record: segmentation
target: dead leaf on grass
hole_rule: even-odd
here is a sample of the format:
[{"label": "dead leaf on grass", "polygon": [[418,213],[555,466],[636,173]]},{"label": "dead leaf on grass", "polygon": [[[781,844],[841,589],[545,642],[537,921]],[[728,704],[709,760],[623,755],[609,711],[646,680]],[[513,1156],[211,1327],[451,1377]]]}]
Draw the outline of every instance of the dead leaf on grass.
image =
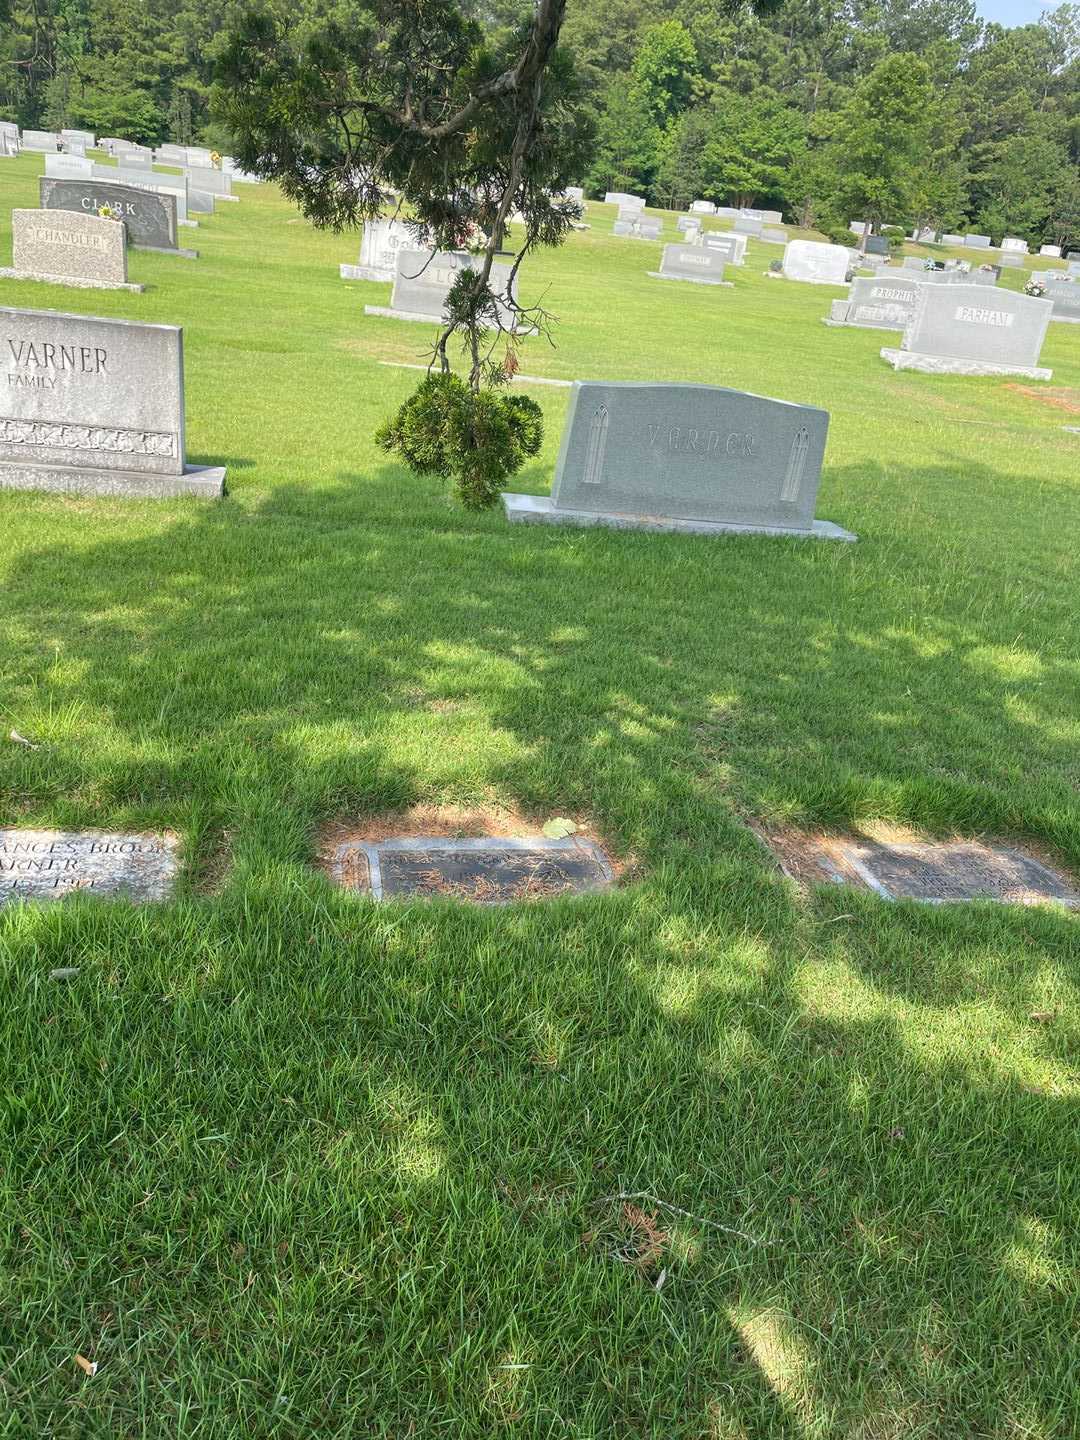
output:
[{"label": "dead leaf on grass", "polygon": [[564,838],[574,834],[579,828],[576,823],[564,817],[555,817],[547,822],[543,827],[543,834],[549,838]]},{"label": "dead leaf on grass", "polygon": [[97,1362],[89,1360],[80,1353],[76,1353],[74,1358],[76,1363],[90,1379],[96,1375],[98,1368]]},{"label": "dead leaf on grass", "polygon": [[41,747],[39,745],[31,741],[19,733],[16,729],[12,729],[9,735],[9,739],[13,742],[33,750]]},{"label": "dead leaf on grass", "polygon": [[1053,1021],[1056,1017],[1056,1013],[1051,1011],[1034,1011],[1030,1013],[1029,1019],[1034,1022],[1040,1024],[1047,1024]]}]

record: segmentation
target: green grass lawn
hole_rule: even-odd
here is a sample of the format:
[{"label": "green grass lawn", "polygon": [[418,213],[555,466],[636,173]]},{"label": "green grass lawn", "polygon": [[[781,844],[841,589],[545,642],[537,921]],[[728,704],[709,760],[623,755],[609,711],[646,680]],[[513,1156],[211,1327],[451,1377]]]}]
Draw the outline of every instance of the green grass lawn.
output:
[{"label": "green grass lawn", "polygon": [[[0,725],[42,742],[33,752],[0,740],[0,824],[176,829],[186,846],[182,898],[156,910],[88,900],[0,911],[0,1069],[5,1124],[0,1173],[0,1435],[86,1437],[647,1437],[651,1440],[1051,1439],[1080,1427],[1079,918],[1052,910],[892,905],[854,891],[795,892],[744,823],[905,824],[931,832],[1023,836],[1080,871],[1080,434],[1080,328],[1053,324],[1043,354],[1052,384],[896,374],[877,355],[893,333],[831,330],[819,323],[840,290],[764,279],[780,248],[754,243],[730,291],[650,281],[659,247],[610,237],[612,208],[591,205],[592,230],[526,265],[522,290],[560,316],[556,348],[530,343],[521,369],[549,377],[703,381],[825,407],[833,417],[817,513],[860,534],[858,545],[523,528],[457,510],[440,482],[414,480],[370,440],[418,377],[379,362],[422,359],[426,328],[363,315],[389,288],[338,280],[359,241],[313,233],[270,187],[236,187],[243,199],[184,234],[198,262],[132,251],[139,296],[0,281],[0,302],[184,325],[189,460],[229,465],[226,502],[117,502],[0,492]],[[631,881],[607,896],[489,912],[447,903],[379,906],[334,891],[311,864],[324,823],[434,805],[578,817],[632,864]],[[9,263],[11,206],[35,204],[39,155],[0,163],[0,264]],[[534,387],[547,419],[546,448],[515,488],[548,489],[568,392]]]}]

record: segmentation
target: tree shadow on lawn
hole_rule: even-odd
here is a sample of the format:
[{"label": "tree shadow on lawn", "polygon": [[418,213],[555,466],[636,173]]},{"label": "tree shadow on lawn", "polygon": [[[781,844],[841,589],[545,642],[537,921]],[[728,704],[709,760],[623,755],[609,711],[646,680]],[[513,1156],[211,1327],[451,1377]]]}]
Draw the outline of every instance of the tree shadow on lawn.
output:
[{"label": "tree shadow on lawn", "polygon": [[[81,1422],[196,1413],[235,1419],[241,1433],[350,1433],[345,1419],[387,1436],[452,1426],[457,1434],[700,1436],[834,1436],[1064,1434],[1075,1395],[1069,1350],[1077,1172],[1068,1162],[1077,1088],[1066,1041],[1025,1019],[1051,975],[1075,1013],[1076,968],[1048,917],[971,911],[966,962],[993,976],[1003,940],[1046,925],[1037,970],[1009,978],[996,1023],[956,1048],[970,1005],[898,998],[941,918],[906,908],[867,968],[853,937],[881,903],[829,893],[807,914],[778,880],[762,885],[745,859],[719,867],[693,861],[629,894],[492,913],[441,905],[408,909],[298,892],[156,913],[82,902],[66,914],[26,911],[12,931],[7,974],[21,1001],[6,1011],[23,1060],[9,1079],[20,1102],[8,1169],[22,1197],[8,1270],[13,1304],[39,1301],[46,1265],[65,1262],[50,1284],[50,1306],[5,1378],[9,1406],[36,1428],[72,1403],[72,1379],[54,1359],[91,1340],[107,1384],[79,1389]],[[664,1233],[657,1255],[642,1262],[618,1194],[644,1191],[698,1219],[636,1201]],[[79,984],[62,989],[41,980],[91,914]]]},{"label": "tree shadow on lawn", "polygon": [[[191,801],[222,827],[289,818],[291,839],[275,858],[304,858],[303,831],[340,813],[492,798],[538,814],[577,812],[653,866],[690,847],[708,855],[758,852],[735,819],[736,807],[774,818],[843,824],[879,817],[941,830],[1028,832],[1080,864],[1073,665],[1055,654],[1052,605],[1015,613],[988,586],[979,602],[934,607],[939,590],[955,586],[959,536],[943,542],[916,526],[852,547],[746,538],[714,542],[670,536],[507,527],[500,516],[465,516],[438,490],[387,468],[361,485],[318,491],[288,485],[244,506],[193,507],[149,534],[70,547],[58,542],[21,556],[4,577],[6,623],[22,668],[13,672],[11,717],[32,729],[35,714],[81,713],[82,720],[47,750],[0,754],[3,793],[31,814],[99,824],[118,811],[166,814]],[[1017,619],[1032,630],[1018,648]]]}]

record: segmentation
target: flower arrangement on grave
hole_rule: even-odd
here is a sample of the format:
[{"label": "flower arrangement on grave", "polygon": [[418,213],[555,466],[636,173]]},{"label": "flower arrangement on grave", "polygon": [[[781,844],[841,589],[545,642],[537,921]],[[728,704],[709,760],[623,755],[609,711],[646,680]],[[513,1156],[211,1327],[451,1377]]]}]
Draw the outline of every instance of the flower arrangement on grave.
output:
[{"label": "flower arrangement on grave", "polygon": [[1044,298],[1046,291],[1046,285],[1042,280],[1032,277],[1027,282],[1024,286],[1024,293],[1035,298]]},{"label": "flower arrangement on grave", "polygon": [[923,270],[932,271],[937,267],[933,257],[927,256],[923,262]]},{"label": "flower arrangement on grave", "polygon": [[210,157],[212,166],[220,169],[222,157],[217,151],[212,151]]},{"label": "flower arrangement on grave", "polygon": [[120,220],[121,218],[119,211],[106,201],[98,207],[96,213],[101,218],[115,220]]}]

